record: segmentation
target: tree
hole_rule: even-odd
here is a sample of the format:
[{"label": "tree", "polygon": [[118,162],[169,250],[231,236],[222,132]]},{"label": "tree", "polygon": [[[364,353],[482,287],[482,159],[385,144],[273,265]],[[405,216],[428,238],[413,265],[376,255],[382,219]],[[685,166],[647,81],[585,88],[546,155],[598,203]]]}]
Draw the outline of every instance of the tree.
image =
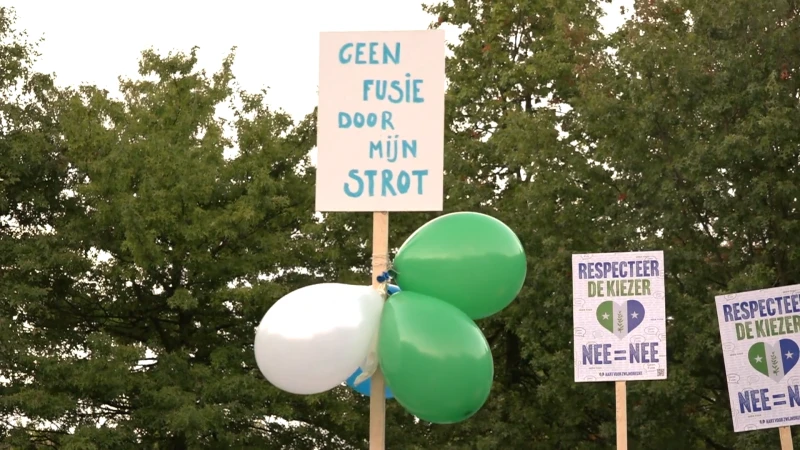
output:
[{"label": "tree", "polygon": [[[596,5],[590,2],[562,3],[457,1],[428,7],[438,21],[463,28],[448,65],[448,190],[460,194],[459,208],[489,211],[514,227],[528,250],[531,271],[522,295],[503,315],[482,325],[492,340],[501,378],[487,408],[474,422],[446,430],[466,441],[461,447],[612,448],[614,436],[611,385],[573,384],[569,327],[571,311],[568,258],[571,253],[662,248],[667,251],[670,379],[666,382],[632,383],[629,388],[630,444],[637,448],[759,448],[776,444],[776,431],[733,435],[712,294],[798,282],[790,269],[796,259],[794,190],[797,144],[791,118],[797,113],[792,67],[796,67],[795,5],[727,1],[711,10],[698,1],[639,1],[632,20],[608,38],[598,34]],[[550,106],[535,106],[546,98]]]},{"label": "tree", "polygon": [[[35,305],[26,305],[27,298],[45,295],[45,286],[37,282],[27,282],[42,276],[29,255],[42,252],[48,241],[52,240],[52,230],[49,226],[55,217],[65,212],[65,205],[60,194],[66,185],[65,178],[67,167],[57,130],[52,103],[54,90],[51,78],[31,71],[32,62],[37,55],[35,45],[28,43],[24,35],[13,28],[15,16],[13,9],[0,7],[0,343],[0,373],[7,381],[0,386],[0,410],[3,418],[0,424],[0,434],[5,435],[12,429],[25,429],[24,424],[13,423],[19,411],[4,399],[17,392],[18,383],[26,380],[15,375],[21,362],[19,354],[39,338],[26,327],[25,315],[41,313]],[[30,440],[39,439],[31,435]]]},{"label": "tree", "polygon": [[717,449],[777,447],[778,430],[733,434],[713,295],[799,283],[796,193],[798,152],[796,68],[799,62],[797,20],[798,8],[795,2],[749,2],[732,0],[716,3],[712,11],[703,1],[637,1],[634,17],[611,38],[614,55],[600,55],[587,67],[574,130],[592,146],[591,158],[606,164],[614,173],[614,186],[625,195],[622,217],[637,228],[644,245],[667,251],[670,379],[660,383],[637,383],[633,389],[631,430],[644,448],[680,448]]},{"label": "tree", "polygon": [[[353,397],[344,388],[328,395],[302,398],[278,392],[261,377],[252,354],[253,331],[264,312],[282,295],[317,278],[303,269],[304,242],[299,233],[313,219],[313,171],[307,170],[311,141],[307,122],[295,126],[286,114],[266,108],[263,97],[234,91],[231,56],[211,77],[195,69],[195,53],[161,56],[147,50],[140,63],[141,80],[121,81],[122,101],[90,86],[51,94],[46,112],[58,118],[53,133],[62,163],[56,175],[57,190],[28,185],[18,188],[30,195],[50,194],[41,223],[49,227],[26,243],[8,236],[10,251],[3,275],[3,317],[15,317],[4,322],[3,332],[16,339],[6,347],[1,370],[9,380],[0,399],[5,417],[22,414],[29,422],[9,425],[7,443],[26,448],[35,442],[68,449],[211,448],[344,448],[339,433],[348,439],[357,416],[344,414],[342,397]],[[234,137],[226,136],[226,123],[214,115],[218,106],[235,101]],[[235,144],[239,154],[229,160],[222,155]],[[30,147],[31,155],[50,154],[41,147]],[[299,422],[288,428],[283,418]]]},{"label": "tree", "polygon": [[622,249],[630,230],[612,218],[618,194],[608,182],[609,174],[589,161],[585,150],[564,139],[559,130],[568,120],[565,106],[580,93],[574,69],[588,62],[601,47],[598,28],[599,8],[594,2],[533,2],[468,0],[442,3],[426,7],[437,19],[435,26],[448,25],[460,27],[461,34],[446,65],[448,79],[446,149],[447,210],[478,210],[500,218],[518,233],[528,254],[529,274],[521,294],[504,313],[480,322],[493,348],[496,365],[496,383],[487,406],[476,417],[459,426],[435,429],[442,449],[495,448],[603,448],[613,437],[613,391],[606,385],[574,385],[572,369],[572,296],[570,278],[571,252]]}]

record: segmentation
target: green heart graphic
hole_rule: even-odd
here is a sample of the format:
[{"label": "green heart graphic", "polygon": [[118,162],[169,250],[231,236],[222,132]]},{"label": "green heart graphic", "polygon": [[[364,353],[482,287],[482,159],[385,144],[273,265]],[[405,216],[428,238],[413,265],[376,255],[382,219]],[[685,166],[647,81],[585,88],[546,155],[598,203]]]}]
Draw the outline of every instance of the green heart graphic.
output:
[{"label": "green heart graphic", "polygon": [[645,310],[643,304],[637,300],[632,299],[620,304],[612,301],[606,301],[598,305],[596,313],[597,320],[601,325],[619,338],[622,338],[639,326],[643,321],[645,314]]}]

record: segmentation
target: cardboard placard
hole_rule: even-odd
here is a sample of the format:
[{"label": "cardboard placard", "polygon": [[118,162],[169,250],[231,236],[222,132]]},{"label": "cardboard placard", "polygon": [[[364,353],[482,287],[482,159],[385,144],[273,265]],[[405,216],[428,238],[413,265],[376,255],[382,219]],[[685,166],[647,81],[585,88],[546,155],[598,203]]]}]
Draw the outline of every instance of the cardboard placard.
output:
[{"label": "cardboard placard", "polygon": [[572,255],[575,378],[575,382],[599,382],[667,379],[666,318],[665,313],[664,262],[663,251],[642,252],[584,254]]},{"label": "cardboard placard", "polygon": [[770,428],[786,427],[800,424],[800,367],[796,367],[800,354],[800,285],[789,286],[716,296],[716,303],[726,375],[728,384],[734,431],[738,432]]},{"label": "cardboard placard", "polygon": [[318,119],[316,211],[442,211],[443,203],[444,96],[445,88],[445,36],[442,30],[388,32],[325,32],[320,35],[320,74]]}]

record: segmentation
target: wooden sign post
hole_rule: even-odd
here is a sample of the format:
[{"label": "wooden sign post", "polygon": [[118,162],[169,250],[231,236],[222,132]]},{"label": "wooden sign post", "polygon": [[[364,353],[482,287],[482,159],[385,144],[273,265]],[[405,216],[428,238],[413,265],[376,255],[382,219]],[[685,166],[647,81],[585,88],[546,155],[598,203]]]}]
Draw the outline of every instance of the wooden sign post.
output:
[{"label": "wooden sign post", "polygon": [[628,449],[627,424],[627,381],[667,379],[666,325],[663,251],[643,252],[590,254],[577,254],[572,257],[575,382],[615,382],[617,450]]},{"label": "wooden sign post", "polygon": [[616,423],[617,445],[617,450],[627,450],[627,404],[626,381],[615,381],[616,405]]},{"label": "wooden sign post", "polygon": [[793,450],[793,442],[791,432],[791,427],[785,426],[779,428],[781,446],[781,450]]},{"label": "wooden sign post", "polygon": [[[320,63],[319,104],[317,115],[318,146],[316,196],[316,210],[322,212],[373,212],[373,286],[379,287],[378,277],[389,269],[389,212],[410,211],[443,211],[444,101],[445,79],[445,35],[441,30],[390,32],[326,32],[320,34]],[[385,450],[385,382],[379,367],[371,376],[370,409],[370,450]]]},{"label": "wooden sign post", "polygon": [[779,428],[781,450],[793,450],[791,426],[800,424],[800,416],[795,412],[796,406],[800,401],[800,365],[798,359],[800,352],[800,341],[795,338],[797,329],[780,329],[778,334],[772,324],[784,325],[788,328],[800,313],[800,284],[716,296],[716,307],[729,394],[734,433],[772,428]]},{"label": "wooden sign post", "polygon": [[[370,396],[370,450],[384,450],[385,446],[385,384],[383,375],[379,367],[371,377]],[[373,217],[373,267],[372,274],[374,287],[379,287],[378,276],[382,274],[388,270],[389,250],[388,242],[389,222],[389,212],[374,212]]]}]

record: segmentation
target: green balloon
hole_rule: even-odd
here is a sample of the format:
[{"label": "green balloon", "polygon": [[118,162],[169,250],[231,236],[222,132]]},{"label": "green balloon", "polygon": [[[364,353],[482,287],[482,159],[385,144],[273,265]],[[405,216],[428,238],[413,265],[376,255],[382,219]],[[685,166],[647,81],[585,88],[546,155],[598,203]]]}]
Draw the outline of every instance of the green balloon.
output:
[{"label": "green balloon", "polygon": [[396,283],[401,290],[422,293],[442,300],[456,306],[473,319],[488,317],[502,310],[519,294],[525,279],[527,267],[525,254],[521,243],[515,233],[501,221],[487,215],[470,212],[460,212],[442,216],[427,223],[410,236],[402,246],[393,262],[393,270]]},{"label": "green balloon", "polygon": [[419,419],[440,424],[454,423],[465,420],[477,412],[487,400],[492,386],[494,370],[491,351],[485,337],[474,321],[457,308],[440,300],[413,292],[401,291],[388,298],[381,317],[378,348],[379,362],[387,384],[400,404]]}]

